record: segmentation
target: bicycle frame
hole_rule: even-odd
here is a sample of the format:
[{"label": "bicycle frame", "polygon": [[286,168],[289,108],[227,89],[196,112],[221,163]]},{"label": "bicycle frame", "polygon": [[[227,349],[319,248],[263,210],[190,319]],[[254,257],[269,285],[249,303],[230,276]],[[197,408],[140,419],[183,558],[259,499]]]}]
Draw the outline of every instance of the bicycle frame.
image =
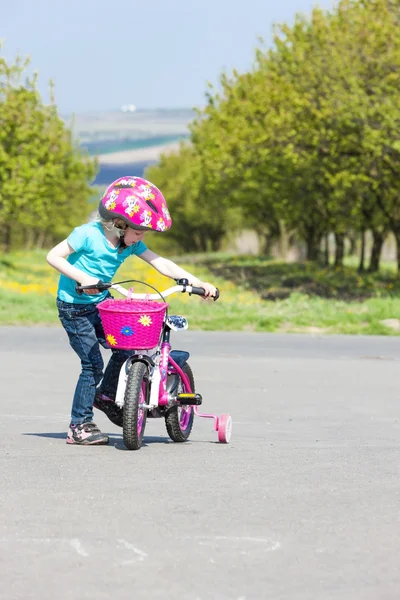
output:
[{"label": "bicycle frame", "polygon": [[[127,360],[121,369],[118,384],[116,397],[115,401],[118,406],[123,407],[127,379],[127,375],[130,363],[136,361],[143,361],[149,366],[150,374],[150,396],[147,404],[142,407],[148,410],[152,410],[158,407],[165,407],[171,405],[171,399],[167,387],[167,379],[169,374],[178,374],[181,378],[188,393],[193,393],[189,379],[181,368],[171,356],[171,345],[169,341],[170,330],[165,322],[161,342],[157,348],[147,351],[139,351]],[[138,299],[152,299],[156,300],[161,297],[157,294],[132,294],[119,284],[112,284],[110,287],[123,295]],[[194,414],[202,418],[214,419],[214,430],[219,432],[220,424],[220,420],[224,415],[220,417],[213,414],[201,413],[197,405],[193,405]],[[180,292],[188,292],[189,294],[197,288],[187,285],[176,285],[162,292],[165,297],[172,294]]]},{"label": "bicycle frame", "polygon": [[[150,385],[150,395],[148,403],[143,407],[150,411],[160,406],[164,407],[170,405],[170,397],[167,388],[167,378],[169,374],[178,374],[181,378],[187,391],[193,393],[189,379],[181,368],[170,355],[171,349],[171,345],[167,340],[161,343],[159,355],[154,362],[150,354],[141,352],[130,357],[123,365],[120,372],[115,402],[118,406],[123,407],[127,379],[127,375],[130,363],[137,361],[143,361],[147,363],[151,371]],[[213,414],[201,413],[198,406],[193,406],[194,414],[199,417],[204,418],[213,419],[214,430],[218,432],[219,426],[219,417]]]}]

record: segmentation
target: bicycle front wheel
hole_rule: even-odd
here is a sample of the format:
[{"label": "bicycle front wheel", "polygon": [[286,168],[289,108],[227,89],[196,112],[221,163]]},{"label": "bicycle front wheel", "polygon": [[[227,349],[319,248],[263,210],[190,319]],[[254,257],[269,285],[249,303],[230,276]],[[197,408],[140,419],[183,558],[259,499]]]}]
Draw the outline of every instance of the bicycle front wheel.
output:
[{"label": "bicycle front wheel", "polygon": [[141,447],[146,424],[147,415],[147,411],[144,407],[148,397],[149,384],[148,375],[148,367],[142,362],[133,362],[129,370],[124,400],[123,417],[123,440],[125,445],[128,450],[137,450]]}]

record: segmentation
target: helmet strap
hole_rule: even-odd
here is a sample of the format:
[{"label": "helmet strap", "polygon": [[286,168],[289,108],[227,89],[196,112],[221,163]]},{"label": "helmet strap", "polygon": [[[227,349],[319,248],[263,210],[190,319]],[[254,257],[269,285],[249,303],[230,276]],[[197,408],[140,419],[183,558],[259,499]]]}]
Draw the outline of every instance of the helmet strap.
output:
[{"label": "helmet strap", "polygon": [[124,241],[124,238],[122,237],[121,236],[119,244],[118,253],[122,253],[125,248],[127,248],[127,246]]}]

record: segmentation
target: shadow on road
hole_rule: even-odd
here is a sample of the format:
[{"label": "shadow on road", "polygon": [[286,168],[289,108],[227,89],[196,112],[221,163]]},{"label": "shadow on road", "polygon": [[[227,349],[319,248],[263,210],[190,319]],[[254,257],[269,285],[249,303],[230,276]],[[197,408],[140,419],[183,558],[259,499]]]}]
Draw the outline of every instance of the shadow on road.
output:
[{"label": "shadow on road", "polygon": [[[21,435],[28,436],[32,436],[53,439],[60,439],[65,440],[67,432],[26,432]],[[113,446],[118,450],[122,450],[126,451],[127,449],[124,444],[122,438],[122,434],[108,433],[107,434],[109,437],[109,446]],[[167,438],[159,436],[146,436],[143,441],[142,448],[152,444],[169,444],[174,443]]]},{"label": "shadow on road", "polygon": [[41,433],[37,432],[33,433],[29,432],[30,433],[24,433],[21,435],[29,436],[33,436],[49,438],[64,439],[65,439],[66,435],[66,432],[51,432]]}]

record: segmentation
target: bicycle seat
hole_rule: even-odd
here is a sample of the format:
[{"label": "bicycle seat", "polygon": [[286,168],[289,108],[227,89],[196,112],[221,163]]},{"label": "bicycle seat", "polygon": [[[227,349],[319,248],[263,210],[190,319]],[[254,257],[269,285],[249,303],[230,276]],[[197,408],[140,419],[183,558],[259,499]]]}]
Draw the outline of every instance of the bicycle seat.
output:
[{"label": "bicycle seat", "polygon": [[177,350],[172,350],[170,353],[171,358],[177,363],[179,367],[183,368],[187,361],[190,356],[189,352],[185,351]]}]

